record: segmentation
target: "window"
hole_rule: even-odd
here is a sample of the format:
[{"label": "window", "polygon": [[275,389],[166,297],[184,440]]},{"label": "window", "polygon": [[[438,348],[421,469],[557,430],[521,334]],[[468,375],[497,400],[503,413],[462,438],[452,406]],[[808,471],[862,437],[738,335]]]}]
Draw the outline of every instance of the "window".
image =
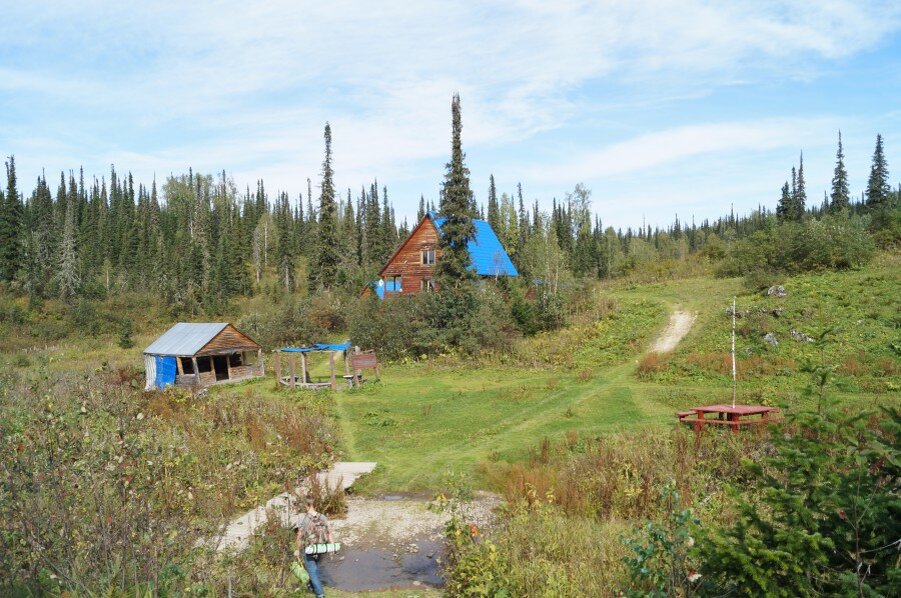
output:
[{"label": "window", "polygon": [[434,282],[429,279],[421,279],[420,289],[421,291],[432,292],[435,290]]},{"label": "window", "polygon": [[242,355],[239,353],[229,354],[229,367],[237,367],[243,365]]},{"label": "window", "polygon": [[190,357],[181,357],[182,372],[186,375],[190,374],[194,374],[193,362]]},{"label": "window", "polygon": [[198,357],[197,359],[198,369],[199,373],[203,373],[212,371],[212,365],[210,357]]},{"label": "window", "polygon": [[402,278],[399,274],[392,277],[393,287],[389,290],[396,292],[402,292]]},{"label": "window", "polygon": [[422,265],[435,265],[435,249],[423,249],[421,253],[421,261]]}]

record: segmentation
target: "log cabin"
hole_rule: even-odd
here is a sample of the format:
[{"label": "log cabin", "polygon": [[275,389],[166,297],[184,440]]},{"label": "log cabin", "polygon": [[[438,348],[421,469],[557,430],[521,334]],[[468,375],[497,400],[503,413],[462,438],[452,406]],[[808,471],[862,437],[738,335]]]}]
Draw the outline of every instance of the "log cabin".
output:
[{"label": "log cabin", "polygon": [[[432,212],[428,212],[394,253],[379,273],[379,280],[368,285],[363,291],[364,296],[374,293],[381,299],[395,295],[405,295],[437,290],[434,278],[435,265],[440,261],[439,237],[445,219]],[[488,221],[473,219],[475,234],[467,245],[471,262],[469,268],[484,278],[515,277],[519,274]]]},{"label": "log cabin", "polygon": [[216,384],[242,380],[261,376],[265,374],[261,346],[229,323],[177,323],[144,350],[146,377],[145,390],[161,389],[170,384],[198,389]]}]

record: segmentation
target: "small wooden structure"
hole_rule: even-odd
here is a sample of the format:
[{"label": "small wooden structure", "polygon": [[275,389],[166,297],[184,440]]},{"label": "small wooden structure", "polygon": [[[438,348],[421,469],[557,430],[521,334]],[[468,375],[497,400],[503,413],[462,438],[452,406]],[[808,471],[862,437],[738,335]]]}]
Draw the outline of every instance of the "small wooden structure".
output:
[{"label": "small wooden structure", "polygon": [[[274,351],[276,378],[280,384],[292,388],[304,388],[315,389],[326,388],[337,389],[336,356],[340,355],[343,361],[344,373],[342,377],[350,387],[363,383],[363,369],[375,369],[377,380],[380,375],[380,367],[373,351],[361,352],[358,347],[351,348],[351,344],[348,342],[341,344],[316,343],[308,347],[287,347]],[[310,373],[308,353],[329,352],[329,378],[325,380],[314,380]],[[283,358],[287,363],[287,372],[283,372]],[[301,357],[298,371],[297,355]]]},{"label": "small wooden structure", "polygon": [[344,376],[350,387],[360,385],[364,382],[363,373],[363,369],[374,369],[376,380],[380,380],[380,367],[375,352],[372,350],[364,352],[359,351],[359,348],[355,347],[353,352],[348,355],[351,373]]},{"label": "small wooden structure", "polygon": [[203,388],[216,384],[263,376],[265,372],[261,346],[229,323],[182,323],[176,324],[145,349],[146,390],[159,389],[169,385]]},{"label": "small wooden structure", "polygon": [[696,432],[709,425],[730,427],[733,433],[737,433],[741,427],[764,425],[782,420],[779,408],[766,406],[732,405],[715,405],[696,407],[676,414],[680,423],[691,425]]}]

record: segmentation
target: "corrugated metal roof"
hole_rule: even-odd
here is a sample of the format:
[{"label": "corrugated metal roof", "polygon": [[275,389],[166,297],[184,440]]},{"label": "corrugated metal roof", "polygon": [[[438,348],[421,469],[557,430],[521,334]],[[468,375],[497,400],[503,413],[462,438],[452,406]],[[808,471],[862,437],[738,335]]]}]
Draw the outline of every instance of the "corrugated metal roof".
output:
[{"label": "corrugated metal roof", "polygon": [[228,325],[228,323],[177,323],[144,350],[144,354],[167,355],[177,355],[186,356],[193,355],[199,351]]},{"label": "corrugated metal roof", "polygon": [[[476,231],[475,236],[469,242],[467,247],[471,258],[470,270],[475,270],[480,276],[518,276],[518,272],[489,223],[483,220],[473,219]],[[446,219],[437,217],[433,212],[429,214],[439,231]]]}]

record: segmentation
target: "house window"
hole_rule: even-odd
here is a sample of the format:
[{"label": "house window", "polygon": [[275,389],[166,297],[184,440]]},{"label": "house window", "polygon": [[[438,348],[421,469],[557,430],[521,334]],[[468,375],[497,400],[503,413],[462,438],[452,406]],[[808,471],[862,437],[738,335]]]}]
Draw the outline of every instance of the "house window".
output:
[{"label": "house window", "polygon": [[212,365],[210,357],[198,357],[197,359],[198,369],[199,373],[204,373],[212,371]]},{"label": "house window", "polygon": [[243,365],[242,354],[240,353],[229,354],[229,367],[238,367]]},{"label": "house window", "polygon": [[402,278],[399,274],[392,277],[393,286],[391,290],[395,292],[402,292]]},{"label": "house window", "polygon": [[194,374],[193,362],[190,357],[181,357],[182,372],[187,375],[188,374]]},{"label": "house window", "polygon": [[421,253],[421,257],[422,265],[435,265],[435,249],[423,249]]},{"label": "house window", "polygon": [[420,290],[427,292],[433,292],[435,289],[434,282],[429,279],[421,279],[420,284]]}]

